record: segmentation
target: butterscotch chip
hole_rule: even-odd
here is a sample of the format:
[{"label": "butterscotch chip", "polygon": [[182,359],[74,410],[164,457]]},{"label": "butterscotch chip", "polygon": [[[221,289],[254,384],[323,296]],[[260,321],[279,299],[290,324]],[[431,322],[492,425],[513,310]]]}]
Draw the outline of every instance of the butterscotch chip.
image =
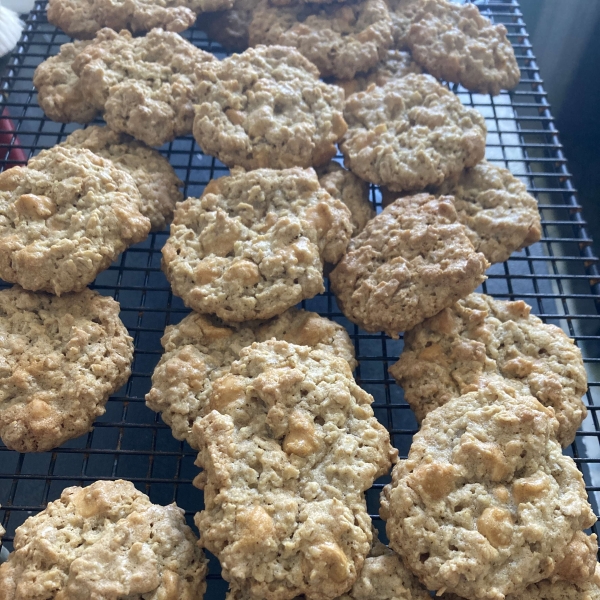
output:
[{"label": "butterscotch chip", "polygon": [[483,255],[475,251],[463,227],[458,221],[451,197],[434,198],[425,193],[398,199],[368,223],[362,233],[351,240],[346,253],[330,276],[332,289],[344,314],[352,321],[367,331],[384,331],[392,337],[398,337],[398,332],[407,330],[473,291],[485,278],[484,272],[488,265]]},{"label": "butterscotch chip", "polygon": [[214,408],[209,402],[213,388],[213,382],[229,373],[232,363],[239,359],[240,351],[256,341],[262,342],[273,338],[328,351],[348,361],[353,370],[356,366],[354,347],[344,328],[336,323],[314,313],[292,308],[281,315],[267,322],[255,322],[226,326],[218,321],[196,313],[191,313],[178,324],[167,328],[161,341],[164,353],[152,376],[152,387],[146,398],[147,405],[153,410],[162,413],[162,418],[171,428],[176,439],[185,440],[194,447],[195,439],[191,432],[193,423],[197,417],[204,416]]},{"label": "butterscotch chip", "polygon": [[415,61],[435,77],[448,81],[459,83],[471,91],[495,95],[499,94],[501,89],[512,89],[519,83],[520,72],[512,46],[508,40],[506,27],[502,24],[494,25],[480,13],[478,7],[469,3],[460,5],[444,0],[418,0],[412,7],[412,21],[406,36],[406,41]]},{"label": "butterscotch chip", "polygon": [[464,107],[456,95],[427,75],[410,74],[404,77],[350,96],[345,102],[344,117],[348,124],[348,130],[341,146],[346,166],[360,177],[375,184],[384,185],[394,191],[422,190],[429,185],[439,185],[445,180],[461,173],[464,168],[473,166],[484,158],[486,130],[484,118],[474,109]]},{"label": "butterscotch chip", "polygon": [[371,545],[371,521],[366,510],[364,491],[371,486],[375,478],[386,473],[398,453],[390,445],[388,432],[376,420],[370,405],[374,399],[354,383],[348,362],[328,351],[271,340],[244,348],[226,376],[214,382],[210,400],[217,408],[194,422],[193,433],[200,451],[196,464],[205,470],[194,482],[204,490],[205,509],[196,515],[195,521],[201,533],[201,545],[215,554],[220,561],[225,579],[238,588],[243,587],[254,597],[269,600],[291,599],[300,594],[310,597],[333,598],[350,589],[358,576]]},{"label": "butterscotch chip", "polygon": [[184,199],[180,189],[183,185],[166,158],[153,149],[123,133],[117,133],[106,127],[91,126],[85,129],[76,130],[60,145],[78,148],[86,148],[98,155],[110,160],[118,167],[123,169],[131,175],[137,186],[141,196],[141,213],[151,221],[152,230],[160,231],[171,221],[175,204]]},{"label": "butterscotch chip", "polygon": [[369,220],[375,216],[375,211],[369,199],[369,185],[342,167],[336,161],[332,161],[326,165],[317,169],[320,185],[333,197],[343,202],[350,211],[352,216],[353,236],[361,232]]},{"label": "butterscotch chip", "polygon": [[155,505],[128,481],[98,481],[85,488],[71,487],[64,490],[59,500],[49,503],[44,511],[27,519],[15,532],[14,551],[0,568],[3,600],[15,600],[39,598],[124,598],[135,600],[146,598],[202,598],[206,588],[206,560],[191,529],[185,524],[184,511],[173,504],[166,506]]},{"label": "butterscotch chip", "polygon": [[[94,107],[95,113],[84,113],[85,119],[79,115],[84,109],[78,105],[70,111],[47,112],[51,118],[62,121],[74,120],[72,114],[77,109],[79,122],[89,122],[96,112],[101,112],[106,122],[114,131],[126,133],[151,146],[158,146],[179,136],[191,133],[194,115],[195,69],[199,64],[216,60],[213,55],[199,49],[176,33],[155,29],[145,36],[135,38],[127,31],[116,32],[106,28],[98,32],[93,41],[76,46],[62,47],[58,56],[43,62],[37,69],[34,78],[41,107],[45,110],[74,97],[86,107]],[[58,77],[64,73],[68,74],[66,83]]]},{"label": "butterscotch chip", "polygon": [[215,156],[229,166],[241,166],[247,169],[321,166],[336,155],[336,144],[347,130],[342,115],[344,93],[339,88],[319,81],[317,69],[294,48],[260,46],[211,64],[202,64],[197,71],[198,84],[196,92],[198,102],[194,124],[194,137],[205,153]]},{"label": "butterscotch chip", "polygon": [[238,322],[253,319],[266,319],[280,314],[303,299],[310,298],[323,291],[323,261],[336,264],[345,250],[352,232],[350,213],[342,202],[333,198],[321,188],[314,170],[294,168],[283,170],[262,169],[248,172],[234,168],[230,176],[211,181],[200,199],[189,198],[177,207],[169,238],[163,248],[163,268],[176,294],[189,306],[198,312],[214,314],[226,321]]},{"label": "butterscotch chip", "polygon": [[86,123],[92,121],[98,113],[98,109],[85,99],[79,78],[72,68],[75,59],[90,42],[75,42],[62,45],[58,55],[50,57],[44,61],[36,68],[33,78],[33,83],[37,90],[37,101],[44,112],[51,120],[67,123],[71,122]]},{"label": "butterscotch chip", "polygon": [[210,39],[214,40],[230,51],[238,52],[242,52],[249,47],[249,26],[252,20],[254,10],[257,4],[257,0],[235,0],[231,9],[207,13],[202,17],[200,25],[207,33]]},{"label": "butterscotch chip", "polygon": [[85,149],[56,147],[42,152],[23,167],[16,167],[0,174],[0,276],[5,280],[31,290],[44,290],[58,295],[72,291],[81,291],[126,248],[145,239],[150,229],[150,221],[140,213],[141,201],[139,192],[131,176],[111,162]]},{"label": "butterscotch chip", "polygon": [[48,22],[60,28],[69,36],[80,39],[90,39],[105,26],[118,31],[127,29],[135,33],[146,32],[159,27],[169,31],[180,32],[192,26],[196,19],[196,14],[205,10],[215,10],[229,8],[232,0],[49,0],[47,11]]},{"label": "butterscotch chip", "polygon": [[564,447],[572,442],[577,430],[587,413],[581,398],[587,389],[587,377],[580,350],[570,338],[558,327],[545,323],[530,313],[531,307],[522,301],[509,302],[496,300],[484,294],[472,294],[405,333],[404,349],[399,361],[389,369],[390,373],[404,389],[404,396],[415,412],[418,420],[422,420],[430,411],[454,398],[477,388],[482,378],[498,375],[510,380],[511,385],[523,388],[545,406],[552,407],[559,423],[558,440]]},{"label": "butterscotch chip", "polygon": [[58,297],[47,294],[27,292],[18,286],[0,292],[0,335],[3,341],[0,351],[0,436],[8,448],[22,452],[48,451],[88,431],[96,418],[105,412],[105,405],[110,395],[123,385],[129,377],[133,351],[132,340],[119,317],[119,304],[111,298],[101,296],[96,292],[90,290]]},{"label": "butterscotch chip", "polygon": [[387,521],[387,532],[391,546],[428,589],[446,591],[468,598],[503,600],[509,593],[519,597],[528,585],[557,574],[558,568],[570,549],[573,537],[592,525],[596,519],[588,502],[582,475],[571,458],[563,455],[554,437],[558,426],[553,411],[500,378],[483,383],[478,390],[453,399],[427,415],[413,441],[408,458],[393,469],[392,483],[383,489],[381,514]]},{"label": "butterscotch chip", "polygon": [[392,44],[392,23],[385,0],[360,0],[354,3],[312,4],[308,5],[301,3],[284,7],[272,6],[269,0],[260,0],[249,28],[249,41],[251,46],[263,44],[295,47],[316,66],[323,77],[332,76],[343,79],[352,79],[357,72],[367,71],[375,66],[377,62],[385,57],[386,51]]},{"label": "butterscotch chip", "polygon": [[355,93],[366,90],[372,84],[379,86],[384,86],[389,80],[398,79],[409,74],[418,74],[422,73],[422,69],[413,60],[408,52],[403,51],[392,48],[387,50],[386,54],[377,64],[377,65],[364,74],[358,74],[352,79],[335,79],[331,82],[343,88],[345,92],[346,98]]}]

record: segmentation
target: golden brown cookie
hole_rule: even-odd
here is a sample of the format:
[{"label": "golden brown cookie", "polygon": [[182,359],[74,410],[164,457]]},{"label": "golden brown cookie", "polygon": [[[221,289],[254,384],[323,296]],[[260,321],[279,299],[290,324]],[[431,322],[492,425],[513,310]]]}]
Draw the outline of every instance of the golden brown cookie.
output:
[{"label": "golden brown cookie", "polygon": [[330,352],[348,361],[352,370],[356,367],[354,347],[345,329],[340,325],[314,313],[292,308],[267,322],[254,321],[236,325],[225,325],[217,320],[193,312],[176,325],[167,327],[161,342],[165,351],[152,376],[152,388],[146,396],[147,406],[161,415],[166,424],[170,426],[174,436],[180,440],[184,439],[195,448],[195,438],[192,434],[192,426],[196,418],[207,415],[210,410],[209,398],[212,392],[213,382],[229,373],[232,363],[239,358],[242,349],[250,346],[257,341],[262,342],[273,338]]},{"label": "golden brown cookie", "polygon": [[562,330],[530,314],[531,307],[522,301],[509,302],[497,300],[482,294],[472,294],[405,333],[403,351],[398,362],[388,370],[404,390],[404,397],[414,410],[419,421],[435,408],[444,404],[451,399],[478,388],[482,378],[498,375],[507,379],[517,388],[521,386],[545,406],[552,407],[559,423],[558,440],[564,446],[570,445],[587,412],[581,398],[587,389],[587,377],[580,350]]},{"label": "golden brown cookie", "polygon": [[212,411],[194,423],[193,430],[200,451],[196,464],[205,470],[194,481],[204,491],[205,509],[196,515],[195,521],[201,533],[201,545],[215,554],[221,563],[224,578],[235,586],[244,588],[254,597],[269,600],[290,600],[300,594],[313,598],[333,599],[351,588],[359,574],[372,542],[371,520],[366,510],[364,493],[377,477],[386,473],[398,454],[390,444],[388,432],[377,421],[370,406],[374,399],[355,384],[348,362],[326,351],[273,340],[244,347],[229,374],[215,381],[209,401]]},{"label": "golden brown cookie", "polygon": [[190,307],[198,312],[213,314],[226,321],[237,322],[253,319],[267,319],[282,313],[303,299],[310,298],[323,291],[323,262],[337,263],[345,251],[352,232],[351,214],[342,202],[331,197],[320,185],[314,170],[296,168],[283,170],[263,169],[245,172],[241,169],[233,169],[230,176],[211,181],[200,199],[189,198],[177,207],[169,238],[163,248],[163,268],[176,294]]},{"label": "golden brown cookie", "polygon": [[364,180],[398,191],[422,190],[429,185],[440,185],[446,179],[459,175],[465,167],[472,167],[485,157],[486,128],[484,118],[475,109],[464,107],[456,95],[427,75],[411,74],[363,92],[352,94],[346,101],[343,115],[349,127],[341,146],[346,166]]},{"label": "golden brown cookie", "polygon": [[[597,521],[588,502],[582,475],[571,458],[563,455],[554,437],[558,426],[553,410],[542,406],[536,399],[514,388],[506,380],[495,378],[477,390],[454,399],[428,414],[414,438],[407,460],[399,462],[393,471],[391,483],[383,489],[381,515],[387,522],[386,528],[391,547],[401,555],[405,563],[429,589],[450,592],[472,599],[504,600],[506,595],[513,594],[520,598],[527,586],[560,573],[561,564],[572,548],[572,540]],[[585,558],[585,565],[596,558],[595,534],[587,547],[591,555]]]},{"label": "golden brown cookie", "polygon": [[43,293],[28,292],[17,286],[0,292],[0,335],[3,342],[0,352],[0,436],[8,448],[22,452],[41,452],[50,450],[89,431],[95,419],[104,413],[108,397],[128,381],[133,355],[133,341],[119,317],[119,304],[111,298],[102,296],[90,290],[58,297]]},{"label": "golden brown cookie", "polygon": [[196,91],[197,102],[193,133],[196,140],[204,152],[216,157],[230,167],[239,166],[249,169],[266,168],[281,169],[297,166],[306,167],[325,165],[336,153],[336,144],[346,132],[346,124],[342,116],[344,93],[339,88],[319,81],[317,69],[294,48],[258,46],[213,63],[201,65],[197,70],[198,85]]},{"label": "golden brown cookie", "polygon": [[60,499],[50,503],[41,513],[30,517],[15,531],[14,551],[0,568],[0,597],[4,600],[16,600],[50,598],[91,599],[126,598],[130,600],[180,598],[201,600],[206,589],[206,559],[197,545],[197,539],[185,522],[184,511],[173,504],[166,506],[155,505],[128,481],[97,481],[88,487],[69,487],[62,492]]},{"label": "golden brown cookie", "polygon": [[475,251],[462,224],[458,223],[451,196],[436,198],[425,193],[398,199],[368,223],[362,232],[351,240],[346,254],[330,275],[331,287],[344,314],[353,322],[369,332],[385,331],[388,335],[397,338],[399,332],[407,330],[473,291],[485,278],[484,272],[489,265],[482,254]]}]

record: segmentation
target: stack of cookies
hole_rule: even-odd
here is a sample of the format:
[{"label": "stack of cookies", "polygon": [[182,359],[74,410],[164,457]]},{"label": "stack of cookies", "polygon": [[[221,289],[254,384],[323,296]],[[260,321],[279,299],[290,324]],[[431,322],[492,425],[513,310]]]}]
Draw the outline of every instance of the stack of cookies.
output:
[{"label": "stack of cookies", "polygon": [[[48,19],[79,39],[39,66],[34,77],[40,105],[52,120],[88,123],[101,114],[109,127],[89,127],[0,178],[6,201],[4,230],[0,228],[0,275],[34,292],[13,289],[15,307],[33,313],[31,333],[14,332],[5,372],[23,397],[34,369],[61,371],[17,403],[1,433],[16,449],[47,449],[32,432],[47,431],[56,418],[47,404],[75,382],[59,368],[71,352],[108,386],[90,394],[98,406],[128,376],[132,341],[120,338],[127,369],[116,367],[113,353],[104,351],[105,364],[81,347],[102,343],[102,334],[86,322],[75,327],[73,309],[55,326],[45,305],[69,304],[124,248],[172,222],[163,253],[163,269],[173,289],[194,312],[164,332],[164,350],[145,401],[171,428],[174,436],[198,450],[196,486],[204,491],[204,509],[196,515],[201,545],[219,558],[232,600],[352,599],[427,599],[427,589],[472,600],[527,596],[597,596],[595,538],[583,532],[595,522],[578,469],[560,450],[571,442],[587,411],[580,399],[587,385],[580,352],[563,333],[538,321],[523,302],[502,303],[472,292],[485,280],[485,269],[538,240],[542,231],[536,202],[510,173],[485,161],[486,122],[436,79],[457,83],[475,92],[496,94],[519,83],[519,70],[503,25],[492,25],[475,7],[438,0],[370,0],[306,2],[302,0],[49,0]],[[205,587],[205,561],[175,508],[155,507],[123,481],[64,491],[62,499],[25,524],[15,539],[16,552],[0,572],[7,599],[25,597],[51,572],[60,597],[201,598]],[[405,351],[391,371],[422,424],[407,460],[401,461],[371,407],[373,400],[354,380],[354,346],[341,325],[294,306],[323,292],[326,271],[344,315],[367,331],[405,336]],[[200,198],[182,198],[178,180],[168,163],[152,148],[191,133],[203,151],[230,167],[230,174],[209,182]],[[383,490],[382,507],[391,549],[379,544],[366,509],[365,491],[395,464],[391,483]],[[66,520],[72,540],[83,539],[54,573],[35,562]],[[177,35],[197,19],[213,38],[240,53],[219,61]],[[117,563],[110,593],[89,586],[81,573]],[[377,216],[369,200],[369,183],[380,186],[386,208]],[[40,338],[50,348],[41,367],[26,346]],[[98,542],[89,546],[81,531],[91,527]],[[71,422],[92,423],[72,409]],[[333,161],[339,144],[346,169]],[[25,356],[17,368],[11,361],[14,353]],[[7,330],[14,321],[7,307]]]}]

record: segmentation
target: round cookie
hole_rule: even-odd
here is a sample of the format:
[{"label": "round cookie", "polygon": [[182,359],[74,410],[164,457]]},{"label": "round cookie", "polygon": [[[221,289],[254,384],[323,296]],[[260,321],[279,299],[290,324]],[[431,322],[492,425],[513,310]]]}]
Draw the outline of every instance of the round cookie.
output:
[{"label": "round cookie", "polygon": [[49,503],[44,511],[27,519],[15,532],[14,551],[0,568],[3,600],[50,598],[126,598],[130,600],[180,598],[202,598],[206,588],[206,560],[191,529],[185,524],[184,511],[173,504],[166,506],[155,505],[128,481],[97,481],[86,488],[71,487],[64,490],[59,500]]},{"label": "round cookie", "polygon": [[[60,28],[69,36],[79,39],[91,39],[103,26],[119,31],[127,29],[135,33],[147,32],[154,28],[160,27],[169,31],[180,32],[192,26],[196,19],[196,13],[192,8],[197,2],[182,0],[49,0],[47,8],[47,18],[50,23]],[[221,1],[221,8],[229,7],[230,1]]]},{"label": "round cookie", "polygon": [[457,180],[444,182],[434,193],[454,196],[456,210],[460,222],[467,226],[469,236],[475,248],[484,254],[490,263],[505,262],[513,252],[539,241],[541,234],[541,222],[536,199],[528,194],[526,186],[506,169],[494,165],[484,160],[473,167],[464,171]]},{"label": "round cookie", "polygon": [[22,452],[40,452],[50,450],[89,431],[94,420],[105,412],[104,407],[110,395],[126,383],[129,377],[133,353],[132,340],[119,317],[119,304],[111,298],[101,296],[96,292],[90,290],[58,297],[42,293],[32,293],[15,286],[0,292],[0,332],[3,342],[0,352],[0,436],[8,448]]},{"label": "round cookie", "polygon": [[414,62],[408,52],[403,51],[392,48],[388,50],[385,57],[373,68],[366,73],[360,75],[356,75],[354,79],[334,79],[332,83],[343,88],[345,92],[346,98],[355,93],[366,90],[371,85],[382,86],[391,80],[398,79],[412,73],[417,74],[422,73],[422,69]]},{"label": "round cookie", "polygon": [[141,196],[141,213],[148,218],[154,231],[160,231],[171,221],[175,204],[184,199],[180,189],[183,184],[167,160],[155,150],[125,134],[115,132],[107,127],[92,126],[72,132],[60,146],[85,148],[104,158],[108,159],[131,175],[137,186]]},{"label": "round cookie", "polygon": [[445,0],[419,0],[412,6],[412,21],[406,36],[406,43],[417,63],[434,76],[444,80],[461,84],[470,91],[498,95],[501,89],[513,89],[520,81],[520,72],[512,46],[508,40],[506,27],[502,24],[492,25],[489,19],[483,16],[476,5],[469,3],[459,5]]},{"label": "round cookie", "polygon": [[195,522],[202,534],[201,544],[217,556],[223,569],[223,577],[237,587],[245,587],[254,598],[270,600],[290,600],[303,593],[310,598],[334,598],[350,589],[360,572],[372,541],[372,525],[366,507],[364,493],[378,476],[385,475],[398,454],[390,444],[388,431],[374,417],[371,405],[374,399],[355,383],[347,362],[327,351],[271,340],[244,348],[226,376],[214,381],[210,401],[211,413],[195,421],[193,431],[200,451],[196,464],[205,470],[193,482],[204,491],[205,509],[196,515]]},{"label": "round cookie", "polygon": [[23,167],[15,167],[0,174],[0,276],[6,281],[19,284],[28,290],[43,290],[59,295],[68,292],[82,290],[126,248],[145,239],[150,229],[150,221],[140,213],[141,201],[140,194],[131,176],[111,162],[85,149],[56,147],[42,152]]},{"label": "round cookie", "polygon": [[232,170],[231,175],[210,181],[200,199],[189,198],[177,207],[169,237],[163,249],[163,269],[175,292],[196,312],[215,314],[223,320],[236,322],[254,319],[266,319],[280,314],[303,299],[310,298],[323,291],[323,261],[336,263],[344,253],[352,232],[350,213],[341,201],[334,199],[321,188],[314,170],[294,168],[285,170],[260,169],[255,171]]},{"label": "round cookie", "polygon": [[260,44],[290,46],[297,48],[304,56],[316,66],[323,77],[332,76],[342,79],[352,79],[357,72],[367,71],[375,66],[379,60],[384,58],[387,50],[392,44],[392,25],[385,0],[359,0],[353,3],[314,4],[308,5],[303,3],[282,7],[272,6],[268,0],[260,0],[249,28],[249,40],[251,47]]},{"label": "round cookie", "polygon": [[72,66],[75,59],[91,42],[75,42],[62,45],[58,54],[48,58],[39,65],[34,72],[33,83],[37,91],[37,101],[46,115],[54,121],[68,123],[72,122],[85,123],[92,121],[98,113],[98,109],[85,99],[79,78],[73,70]]},{"label": "round cookie", "polygon": [[381,516],[388,522],[386,528],[391,546],[428,589],[446,591],[474,599],[503,600],[508,593],[520,596],[527,586],[556,574],[573,538],[597,521],[588,502],[582,475],[571,458],[563,455],[554,437],[558,424],[551,409],[545,408],[535,399],[514,389],[504,380],[497,378],[429,413],[415,436],[407,459],[397,464],[382,496]]},{"label": "round cookie", "polygon": [[473,291],[486,278],[484,274],[488,264],[483,255],[475,251],[463,227],[458,221],[451,197],[435,198],[425,193],[398,199],[368,223],[363,231],[351,240],[346,254],[330,275],[331,287],[343,312],[347,318],[369,332],[385,331],[390,337],[398,338],[398,332],[407,330]]},{"label": "round cookie", "polygon": [[587,377],[580,350],[560,328],[543,322],[530,313],[531,307],[522,301],[509,302],[496,300],[484,294],[472,294],[407,332],[404,337],[404,349],[399,361],[388,370],[404,390],[404,396],[420,421],[431,411],[452,399],[479,387],[481,378],[498,375],[510,380],[511,385],[523,388],[545,406],[552,407],[559,423],[557,438],[563,446],[570,445],[587,412],[581,398],[587,389]]},{"label": "round cookie", "polygon": [[253,12],[257,4],[257,0],[235,0],[233,6],[230,10],[219,11],[208,13],[202,16],[200,25],[207,33],[209,38],[217,42],[228,50],[235,52],[242,52],[249,47],[249,26],[252,20]]},{"label": "round cookie", "polygon": [[185,440],[195,448],[195,439],[192,433],[193,422],[200,416],[205,416],[210,411],[209,400],[212,389],[212,382],[228,373],[233,362],[239,359],[240,351],[256,342],[266,341],[273,338],[328,351],[348,361],[353,370],[356,366],[354,347],[345,329],[340,325],[314,313],[292,308],[270,321],[245,323],[238,326],[226,326],[199,313],[191,313],[178,324],[167,328],[161,341],[164,353],[152,376],[152,388],[146,396],[146,403],[149,408],[162,414],[163,421],[171,427],[174,436],[180,440]]},{"label": "round cookie", "polygon": [[456,95],[427,75],[411,74],[378,87],[352,95],[345,102],[344,117],[348,124],[348,130],[341,146],[346,166],[364,180],[387,187],[393,191],[421,190],[430,185],[439,185],[448,178],[459,175],[465,167],[472,167],[484,158],[486,134],[485,119],[474,109],[464,107]]},{"label": "round cookie", "polygon": [[333,197],[343,202],[350,211],[352,216],[353,236],[361,232],[364,228],[367,222],[375,216],[375,211],[369,199],[369,185],[342,167],[336,161],[332,161],[326,165],[316,170],[320,185]]},{"label": "round cookie", "polygon": [[247,169],[268,168],[282,169],[295,166],[306,167],[323,165],[336,155],[336,144],[346,132],[346,124],[342,116],[344,95],[341,89],[319,81],[317,69],[294,48],[259,46],[217,62],[200,65],[197,70],[198,85],[196,91],[197,104],[193,132],[196,140],[204,152],[217,158],[228,166],[240,166]]}]

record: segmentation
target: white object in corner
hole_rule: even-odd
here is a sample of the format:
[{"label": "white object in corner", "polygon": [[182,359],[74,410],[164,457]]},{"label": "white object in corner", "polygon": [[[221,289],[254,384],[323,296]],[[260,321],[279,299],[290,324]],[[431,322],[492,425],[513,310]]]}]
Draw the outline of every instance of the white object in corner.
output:
[{"label": "white object in corner", "polygon": [[0,56],[3,56],[11,52],[16,45],[20,37],[24,27],[24,23],[19,18],[17,13],[0,5]]},{"label": "white object in corner", "polygon": [[35,0],[0,0],[0,5],[8,9],[21,14],[27,13],[33,10]]}]

